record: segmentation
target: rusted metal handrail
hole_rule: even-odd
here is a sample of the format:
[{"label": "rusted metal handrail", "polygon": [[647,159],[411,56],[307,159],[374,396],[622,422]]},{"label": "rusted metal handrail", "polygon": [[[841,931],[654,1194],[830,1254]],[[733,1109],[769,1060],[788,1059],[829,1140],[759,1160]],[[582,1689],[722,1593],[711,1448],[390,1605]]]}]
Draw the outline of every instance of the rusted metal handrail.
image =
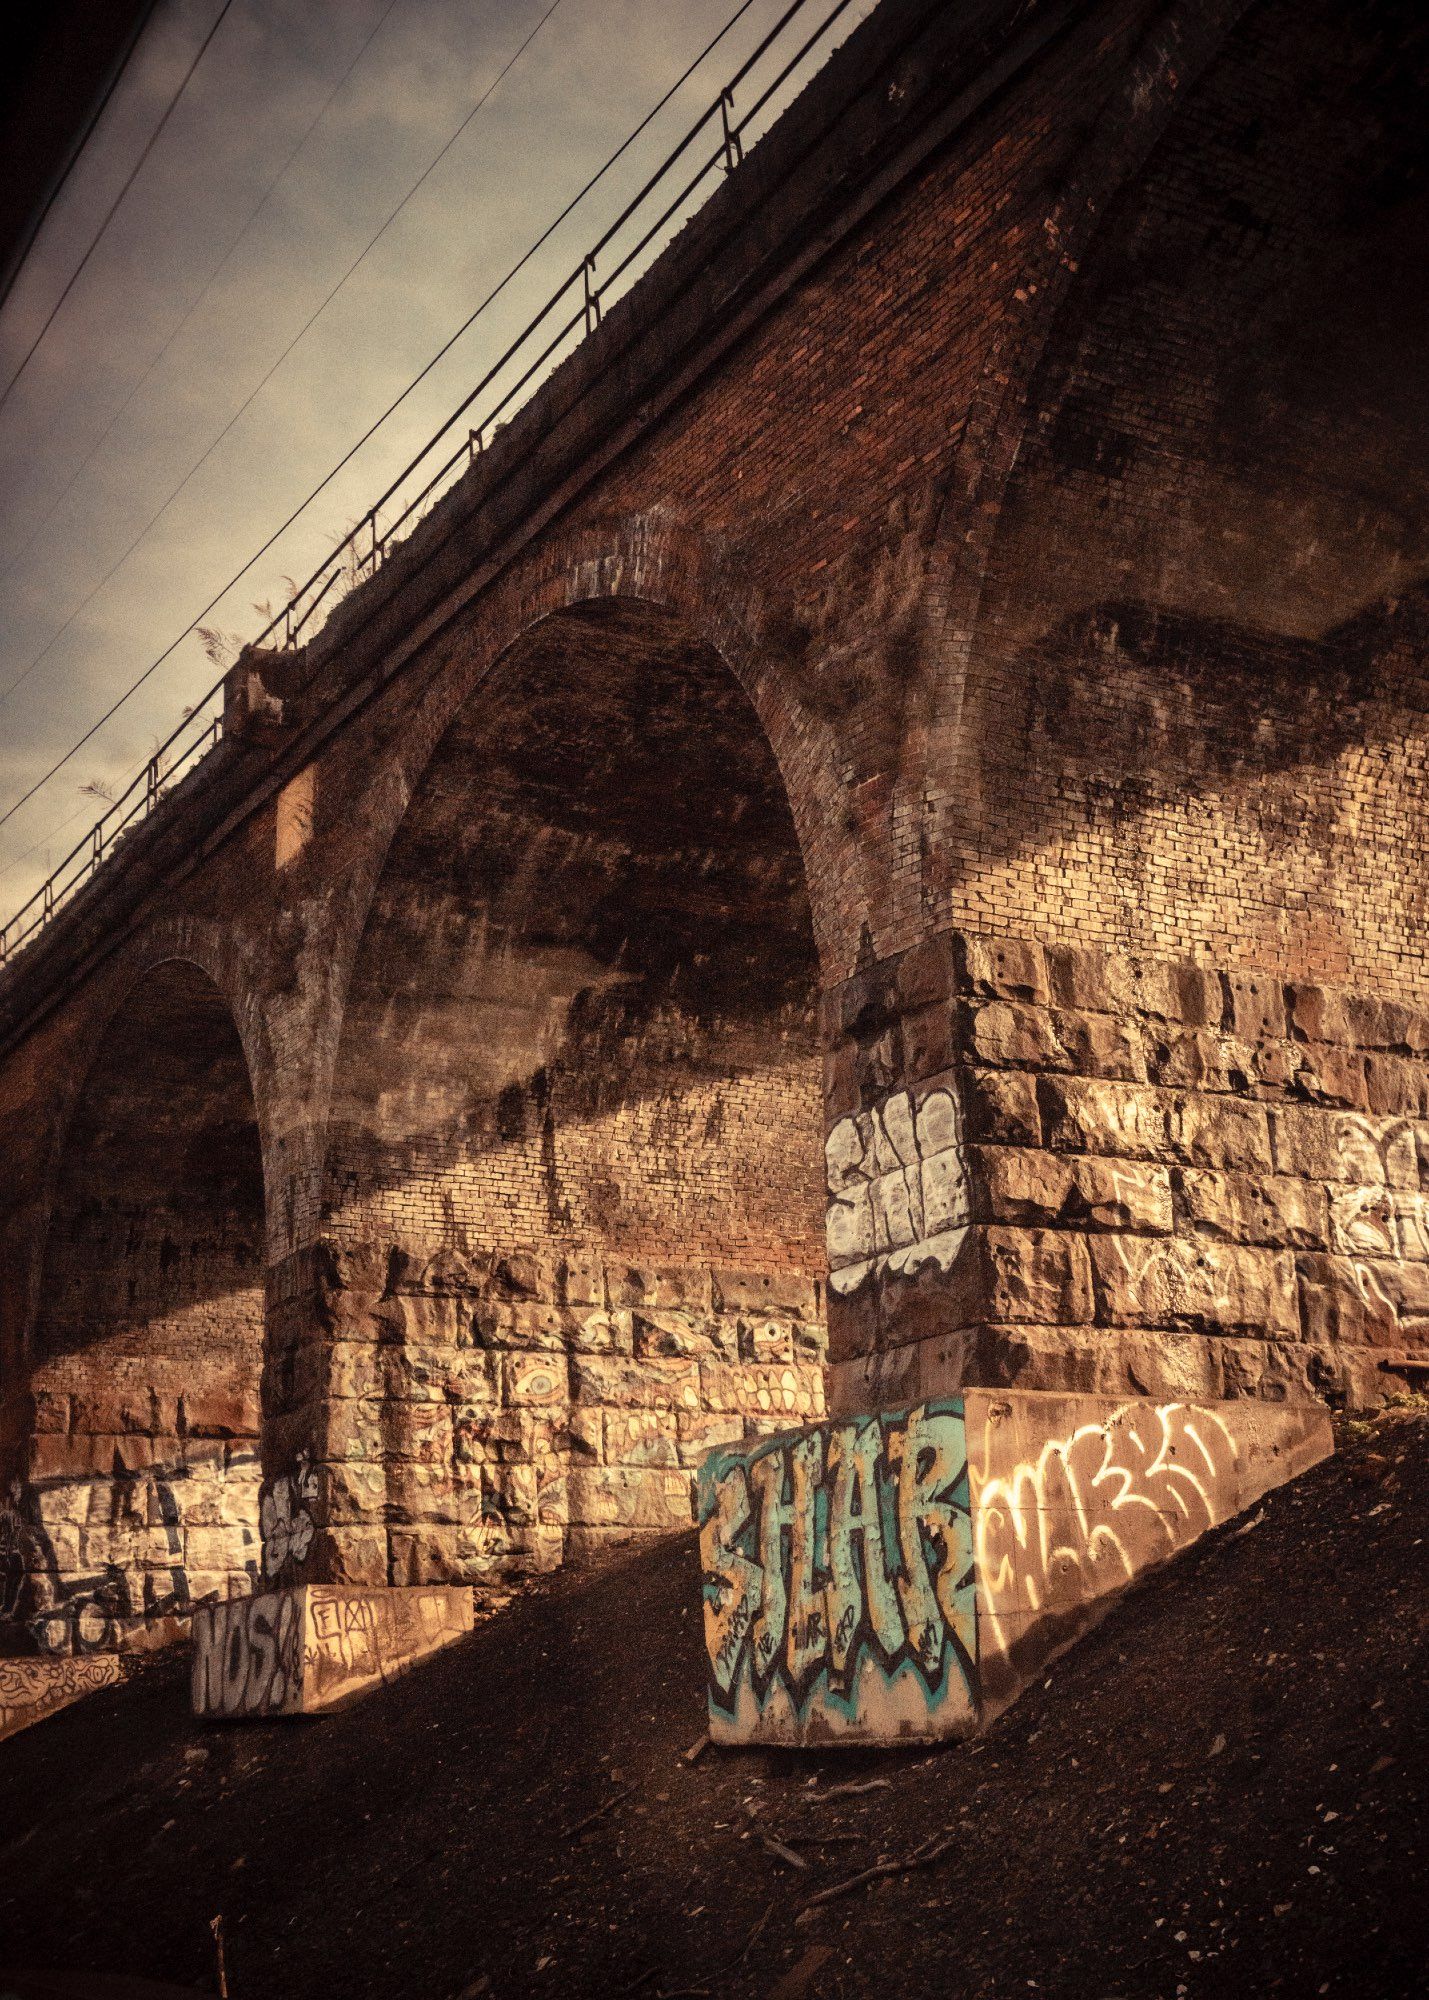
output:
[{"label": "rusted metal handrail", "polygon": [[[574,345],[597,329],[612,294],[663,230],[671,224],[710,176],[738,171],[751,125],[798,68],[825,40],[855,0],[833,0],[808,36],[739,115],[735,94],[817,0],[792,0],[754,50],[570,273],[420,450],[251,642],[255,648],[276,640],[289,650],[339,583],[376,572],[399,530],[421,514],[458,468],[473,465],[494,429],[553,362],[567,341]],[[23,905],[0,928],[0,966],[13,956],[106,860],[123,832],[153,811],[161,799],[222,739],[225,673],[155,750],[137,775]],[[713,124],[719,141],[671,199],[662,192],[674,170]],[[597,265],[629,225],[658,203],[660,211],[602,277]],[[524,360],[522,370],[475,422],[472,405],[497,386],[504,371]],[[419,472],[424,482],[382,529],[378,520]],[[461,442],[432,472],[428,464],[439,446],[459,424],[465,426]],[[573,293],[577,302],[552,335],[544,331]]]}]

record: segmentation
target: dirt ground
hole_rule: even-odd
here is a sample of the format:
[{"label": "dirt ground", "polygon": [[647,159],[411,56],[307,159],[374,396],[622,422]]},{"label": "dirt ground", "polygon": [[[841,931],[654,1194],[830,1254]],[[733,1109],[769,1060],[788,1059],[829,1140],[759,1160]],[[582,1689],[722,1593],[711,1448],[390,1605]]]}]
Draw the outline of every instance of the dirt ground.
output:
[{"label": "dirt ground", "polygon": [[[1429,1887],[1425,1871],[1426,1643],[1429,1639],[1429,1414],[1405,1409],[1342,1431],[1339,1455],[1193,1550],[1124,1601],[980,1742],[935,1752],[804,1756],[688,1750],[704,1730],[694,1538],[662,1541],[601,1570],[544,1579],[448,1654],[343,1714],[296,1724],[203,1726],[187,1713],[186,1662],[171,1658],[0,1746],[0,1965],[78,1968],[218,1992],[211,1918],[222,1915],[230,2000],[472,2000],[520,1995],[886,1996],[948,2000],[1213,2000],[1266,1995],[1429,1996]],[[890,1871],[820,1902],[812,1900],[883,1861]]]}]

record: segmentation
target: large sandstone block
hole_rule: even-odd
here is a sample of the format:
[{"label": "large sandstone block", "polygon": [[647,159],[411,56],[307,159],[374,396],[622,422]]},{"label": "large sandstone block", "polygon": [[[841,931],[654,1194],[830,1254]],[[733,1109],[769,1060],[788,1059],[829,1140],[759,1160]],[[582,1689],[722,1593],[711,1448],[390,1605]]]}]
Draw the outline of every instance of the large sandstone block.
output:
[{"label": "large sandstone block", "polygon": [[687,1408],[693,1410],[700,1407],[700,1367],[693,1358],[650,1357],[638,1360],[623,1355],[577,1354],[571,1358],[570,1376],[572,1400],[588,1406]]},{"label": "large sandstone block", "polygon": [[1299,1334],[1294,1262],[1290,1253],[1233,1245],[1209,1239],[1094,1236],[1089,1238],[1099,1320],[1110,1325],[1188,1326],[1232,1330],[1243,1329],[1293,1338]]},{"label": "large sandstone block", "polygon": [[1187,1094],[1174,1101],[1169,1120],[1169,1138],[1174,1153],[1193,1167],[1267,1171],[1271,1164],[1271,1147],[1266,1108],[1257,1102],[1227,1096]]},{"label": "large sandstone block", "polygon": [[1025,1147],[973,1147],[969,1152],[975,1217],[1001,1223],[1047,1225],[1059,1223],[1076,1227],[1159,1234],[1170,1233],[1173,1220],[1170,1171],[1166,1166],[1088,1156],[1067,1156]]},{"label": "large sandstone block", "polygon": [[655,1466],[607,1466],[575,1468],[568,1474],[569,1518],[573,1525],[653,1530],[668,1530],[688,1527],[691,1516],[691,1477],[686,1471]]},{"label": "large sandstone block", "polygon": [[700,1471],[698,1501],[711,1736],[723,1743],[874,1744],[971,1734],[1003,1710],[1134,1581],[1332,1450],[1329,1418],[1322,1408],[1113,1399],[1079,1394],[968,1390],[962,1395],[816,1426],[710,1456]]},{"label": "large sandstone block", "polygon": [[1259,1246],[1316,1249],[1325,1247],[1329,1225],[1326,1193],[1321,1187],[1285,1175],[1267,1174],[1253,1175],[1187,1167],[1177,1175],[1177,1194],[1187,1222],[1195,1232]]},{"label": "large sandstone block", "polygon": [[1071,1076],[1042,1078],[1037,1086],[1049,1145],[1056,1150],[1157,1161],[1167,1157],[1167,1104],[1162,1094],[1147,1086]]},{"label": "large sandstone block", "polygon": [[316,1713],[343,1704],[398,1675],[473,1630],[473,1600],[469,1589],[440,1587],[357,1589],[331,1585],[301,1585],[285,1590],[230,1600],[199,1609],[193,1620],[192,1700],[195,1715],[213,1719],[253,1719]]}]

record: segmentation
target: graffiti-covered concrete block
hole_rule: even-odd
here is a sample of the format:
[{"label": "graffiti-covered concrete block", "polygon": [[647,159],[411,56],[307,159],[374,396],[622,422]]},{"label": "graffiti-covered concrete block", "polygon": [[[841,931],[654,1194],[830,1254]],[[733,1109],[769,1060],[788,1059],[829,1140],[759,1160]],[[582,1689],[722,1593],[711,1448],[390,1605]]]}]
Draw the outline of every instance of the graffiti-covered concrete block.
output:
[{"label": "graffiti-covered concrete block", "polygon": [[945,1734],[972,1726],[977,1716],[976,1619],[965,1419],[962,1402],[954,1398],[898,1413],[819,1425],[709,1456],[700,1472],[699,1503],[712,1737],[729,1742],[878,1741]]},{"label": "graffiti-covered concrete block", "polygon": [[699,1510],[711,1736],[724,1743],[887,1743],[970,1733],[997,1714],[1132,1581],[1333,1449],[1325,1411],[1250,1403],[1189,1404],[1037,1392],[970,1390],[906,1409],[823,1424],[710,1454],[699,1476]]},{"label": "graffiti-covered concrete block", "polygon": [[980,1708],[985,1719],[1003,1710],[1053,1657],[1097,1620],[1128,1584],[1329,1454],[1334,1448],[1329,1416],[1323,1407],[1274,1405],[1246,1400],[1205,1403],[1105,1399],[1072,1393],[965,1391],[977,1604],[977,1665]]},{"label": "graffiti-covered concrete block", "polygon": [[469,1588],[436,1586],[379,1588],[303,1585],[203,1607],[193,1618],[192,1696],[194,1713],[202,1717],[240,1719],[310,1714],[337,1706],[397,1676],[473,1629],[473,1599]]},{"label": "graffiti-covered concrete block", "polygon": [[124,1673],[120,1661],[113,1654],[88,1656],[25,1658],[0,1658],[0,1741],[90,1693],[118,1682]]}]

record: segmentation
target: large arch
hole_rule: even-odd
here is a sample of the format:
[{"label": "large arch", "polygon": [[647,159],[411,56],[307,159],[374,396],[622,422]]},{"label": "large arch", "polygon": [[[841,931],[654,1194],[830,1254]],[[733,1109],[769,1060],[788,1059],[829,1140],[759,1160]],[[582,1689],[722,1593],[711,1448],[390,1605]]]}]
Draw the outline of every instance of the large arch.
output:
[{"label": "large arch", "polygon": [[208,975],[186,960],[153,964],[134,981],[104,1028],[70,1108],[53,1182],[37,1299],[24,1356],[34,1420],[17,1536],[25,1561],[10,1610],[43,1651],[93,1650],[160,1643],[176,1634],[197,1601],[248,1590],[259,1570],[259,1440],[264,1331],[264,1176],[252,1087],[242,1045],[227,1003]]},{"label": "large arch", "polygon": [[[415,790],[378,882],[350,983],[330,1111],[322,1225],[329,1270],[329,1411],[319,1467],[329,1554],[340,1572],[394,1583],[478,1575],[690,1519],[691,1472],[712,1441],[809,1417],[820,1407],[824,1278],[821,1067],[817,1029],[818,960],[798,839],[776,760],[748,697],[717,651],[667,607],[622,597],[590,600],[545,616],[505,653],[446,730]],[[384,1516],[383,1548],[366,1538]]]},{"label": "large arch", "polygon": [[1407,996],[1422,985],[1422,741],[1429,694],[1423,679],[1429,407],[1423,372],[1401,364],[1429,344],[1420,274],[1429,244],[1429,168],[1415,107],[1429,72],[1424,27],[1406,0],[1262,0],[1244,11],[1137,173],[1108,207],[1048,332],[988,558],[962,720],[966,743],[960,900],[997,912],[998,929],[1375,985]]}]

